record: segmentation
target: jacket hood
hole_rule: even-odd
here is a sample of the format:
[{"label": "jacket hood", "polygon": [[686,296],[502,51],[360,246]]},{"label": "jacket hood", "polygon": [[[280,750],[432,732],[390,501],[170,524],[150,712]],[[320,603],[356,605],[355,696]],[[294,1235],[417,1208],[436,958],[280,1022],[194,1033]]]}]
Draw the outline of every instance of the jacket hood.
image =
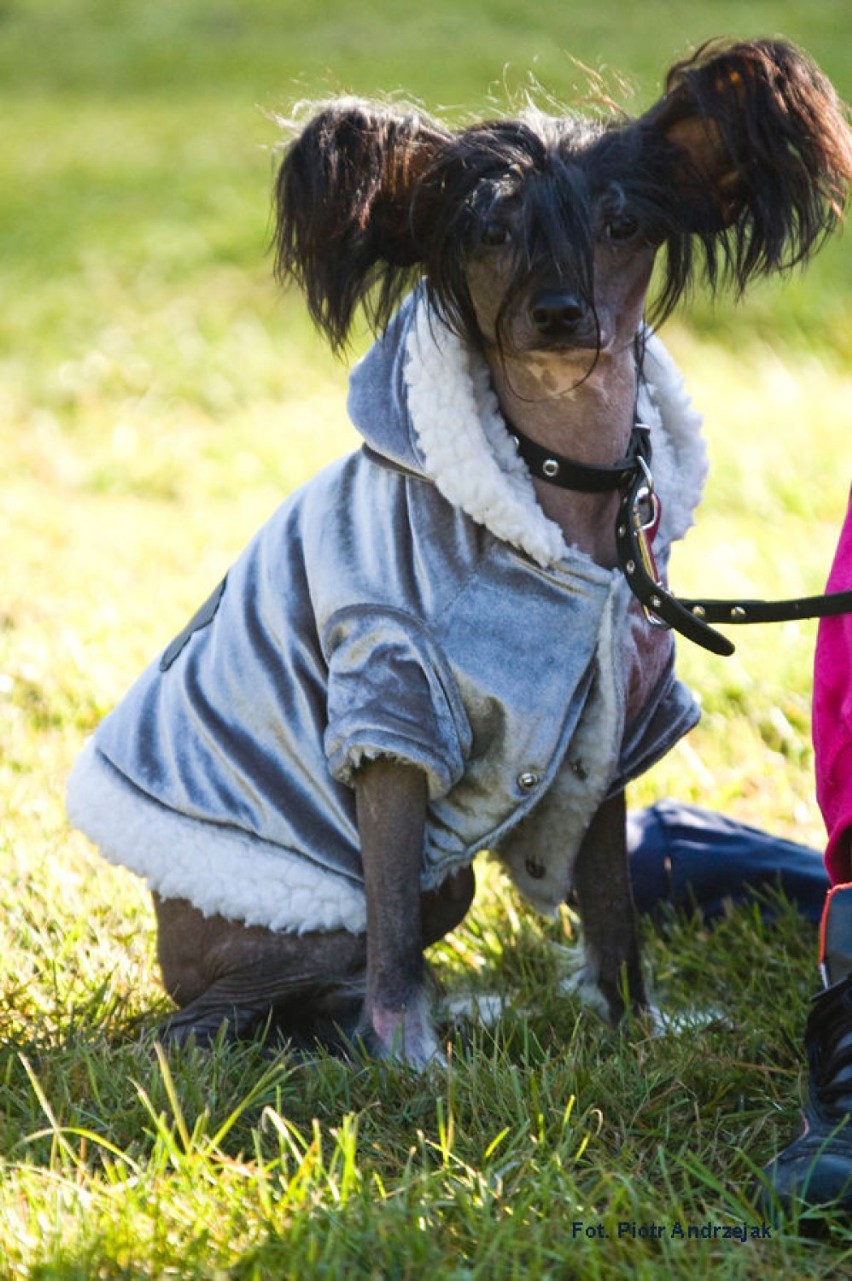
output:
[{"label": "jacket hood", "polygon": [[[384,333],[352,371],[348,404],[350,417],[369,447],[392,463],[428,478],[451,504],[543,566],[554,565],[570,555],[561,531],[540,508],[526,464],[520,457],[502,415],[485,360],[471,349],[434,314],[422,287],[410,294]],[[639,419],[651,429],[654,481],[662,506],[660,537],[664,545],[683,536],[692,523],[708,467],[699,414],[693,408],[677,368],[659,338],[648,333],[638,401]]]}]

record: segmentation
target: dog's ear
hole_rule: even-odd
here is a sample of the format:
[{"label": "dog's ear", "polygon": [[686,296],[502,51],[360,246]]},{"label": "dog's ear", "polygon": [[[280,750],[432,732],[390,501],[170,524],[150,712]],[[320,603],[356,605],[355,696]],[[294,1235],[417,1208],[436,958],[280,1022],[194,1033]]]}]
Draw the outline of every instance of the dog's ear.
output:
[{"label": "dog's ear", "polygon": [[417,271],[424,252],[414,227],[413,199],[421,178],[450,136],[419,114],[351,99],[332,101],[308,123],[286,152],[276,180],[276,273],[280,279],[293,278],[303,288],[312,317],[336,351],[345,344],[357,306],[361,303],[374,330],[382,328]]},{"label": "dog's ear", "polygon": [[639,122],[649,145],[668,149],[664,170],[675,200],[672,219],[683,234],[697,234],[704,242],[710,279],[715,280],[717,248],[722,250],[725,265],[740,290],[754,277],[802,262],[840,221],[852,170],[852,148],[846,110],[828,80],[805,55],[784,42],[760,41],[726,46],[714,42],[669,70],[664,96]]}]

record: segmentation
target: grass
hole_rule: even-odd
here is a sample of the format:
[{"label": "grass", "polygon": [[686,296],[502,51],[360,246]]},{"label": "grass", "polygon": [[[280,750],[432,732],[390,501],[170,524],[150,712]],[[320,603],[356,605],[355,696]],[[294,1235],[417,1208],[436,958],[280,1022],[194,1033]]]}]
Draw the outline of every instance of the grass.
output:
[{"label": "grass", "polygon": [[[269,280],[267,197],[275,132],[265,114],[307,94],[399,91],[459,118],[522,90],[532,72],[546,92],[566,99],[585,76],[570,60],[635,78],[634,108],[649,102],[669,57],[710,34],[784,31],[812,50],[846,95],[852,94],[852,16],[830,1],[698,5],[616,0],[581,8],[542,0],[533,13],[502,1],[298,5],[267,0],[7,0],[0,8],[0,87],[7,125],[0,155],[0,445],[4,462],[0,511],[0,921],[0,1276],[40,1278],[357,1276],[391,1278],[852,1276],[847,1226],[838,1220],[820,1241],[795,1222],[746,1244],[707,1232],[757,1221],[745,1197],[754,1172],[794,1129],[802,1075],[801,1035],[814,976],[814,931],[786,907],[772,927],[742,908],[713,929],[678,919],[646,939],[658,997],[665,1008],[718,1010],[708,1027],[653,1039],[640,1026],[610,1034],[560,990],[575,921],[534,921],[500,880],[487,873],[472,917],[432,958],[448,989],[504,993],[508,1007],[494,1028],[451,1028],[451,1071],[441,1078],[265,1056],[260,1046],[162,1056],[151,1033],[166,1004],[157,983],[152,915],[143,889],[66,828],[63,781],[81,743],[151,655],[177,630],[280,496],[354,441],[344,413],[345,374],[308,330],[298,298],[279,299]],[[666,334],[705,413],[713,470],[699,521],[672,566],[680,591],[769,595],[821,590],[846,498],[852,418],[848,242],[837,241],[804,278],[763,287],[739,309],[701,299]],[[740,632],[730,661],[681,646],[681,670],[705,702],[703,725],[632,791],[635,804],[675,794],[818,845],[823,835],[813,798],[808,710],[814,624]]]}]

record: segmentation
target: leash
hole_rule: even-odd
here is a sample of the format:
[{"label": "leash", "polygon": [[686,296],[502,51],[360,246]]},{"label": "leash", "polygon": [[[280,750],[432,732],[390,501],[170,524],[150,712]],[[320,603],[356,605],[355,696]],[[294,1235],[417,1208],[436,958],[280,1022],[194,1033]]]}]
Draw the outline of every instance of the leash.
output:
[{"label": "leash", "polygon": [[621,491],[616,524],[616,546],[620,567],[652,626],[670,627],[717,655],[731,655],[735,648],[732,642],[708,624],[714,623],[743,624],[797,620],[852,613],[852,591],[781,600],[678,598],[665,585],[654,560],[653,541],[660,524],[661,506],[652,478],[650,428],[636,421],[626,456],[614,464],[605,466],[576,462],[537,444],[511,424],[507,424],[532,475],[563,488],[594,493]]}]

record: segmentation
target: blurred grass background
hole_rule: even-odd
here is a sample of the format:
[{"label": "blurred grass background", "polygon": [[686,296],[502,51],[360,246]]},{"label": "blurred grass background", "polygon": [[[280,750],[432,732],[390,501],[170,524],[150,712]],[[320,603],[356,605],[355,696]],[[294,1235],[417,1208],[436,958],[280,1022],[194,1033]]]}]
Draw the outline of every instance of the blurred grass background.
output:
[{"label": "blurred grass background", "polygon": [[[632,114],[652,103],[670,62],[709,37],[784,34],[810,51],[846,98],[852,96],[852,7],[844,0],[737,0],[511,4],[506,0],[360,0],[0,0],[0,756],[0,916],[3,920],[0,1087],[16,1088],[0,1150],[20,1159],[40,1121],[36,1098],[14,1055],[18,1047],[53,1047],[41,1065],[56,1110],[109,1134],[120,1112],[131,1136],[143,1123],[123,1087],[146,1070],[134,1056],[115,1072],[115,1041],[160,1002],[147,897],[133,878],[106,868],[63,818],[63,780],[85,736],[206,595],[261,520],[325,459],[356,444],[344,412],[346,373],[312,333],[297,295],[281,295],[271,280],[269,198],[278,135],[270,117],[300,100],[341,92],[402,96],[454,121],[508,110],[526,95],[569,104],[602,87]],[[697,527],[674,556],[673,583],[683,593],[789,595],[821,591],[846,503],[852,418],[852,258],[848,238],[838,237],[805,274],[757,287],[741,305],[697,297],[665,331],[704,416],[713,469]],[[706,705],[702,726],[632,791],[634,803],[671,793],[819,845],[823,831],[813,800],[809,723],[813,623],[734,632],[738,654],[726,661],[681,644],[681,669]],[[690,1146],[692,1113],[724,1141],[701,1156],[724,1182],[731,1146],[743,1135],[742,1101],[754,1087],[753,1061],[765,1052],[783,1065],[773,1087],[793,1114],[799,1035],[747,1000],[751,963],[744,951],[737,974],[701,961],[710,943],[699,937],[686,972],[695,990],[741,1001],[756,1027],[699,1082],[682,1067],[655,1114],[641,1177],[657,1188],[670,1177],[650,1153],[677,1134]],[[17,1171],[0,1203],[0,1244],[30,1260],[45,1257],[38,1234],[73,1232],[35,1174]],[[548,934],[487,901],[456,950],[475,969],[497,956],[502,924],[534,950]],[[780,1005],[794,1024],[812,980],[809,960],[785,976],[784,956],[770,950]],[[544,986],[521,962],[504,961],[524,1003],[536,1005]],[[772,1150],[765,1098],[752,1111],[758,1150]],[[412,1122],[405,1096],[392,1147],[404,1159]],[[63,1170],[70,1184],[88,1187],[88,1158]],[[668,1120],[682,1078],[691,1082],[679,1123]],[[648,1050],[651,1073],[670,1070],[665,1048]],[[116,1245],[113,1276],[138,1249]],[[623,1190],[633,1178],[628,1120]],[[29,1241],[15,1215],[33,1204]],[[596,1069],[590,1065],[584,1104],[595,1100]],[[672,971],[689,956],[690,940],[681,938]],[[323,1084],[307,1087],[305,1108],[316,1106]],[[607,1170],[621,1148],[618,1137],[602,1156]],[[598,1276],[596,1254],[587,1253],[583,1275]],[[668,972],[668,957],[659,943],[655,963]]]}]

